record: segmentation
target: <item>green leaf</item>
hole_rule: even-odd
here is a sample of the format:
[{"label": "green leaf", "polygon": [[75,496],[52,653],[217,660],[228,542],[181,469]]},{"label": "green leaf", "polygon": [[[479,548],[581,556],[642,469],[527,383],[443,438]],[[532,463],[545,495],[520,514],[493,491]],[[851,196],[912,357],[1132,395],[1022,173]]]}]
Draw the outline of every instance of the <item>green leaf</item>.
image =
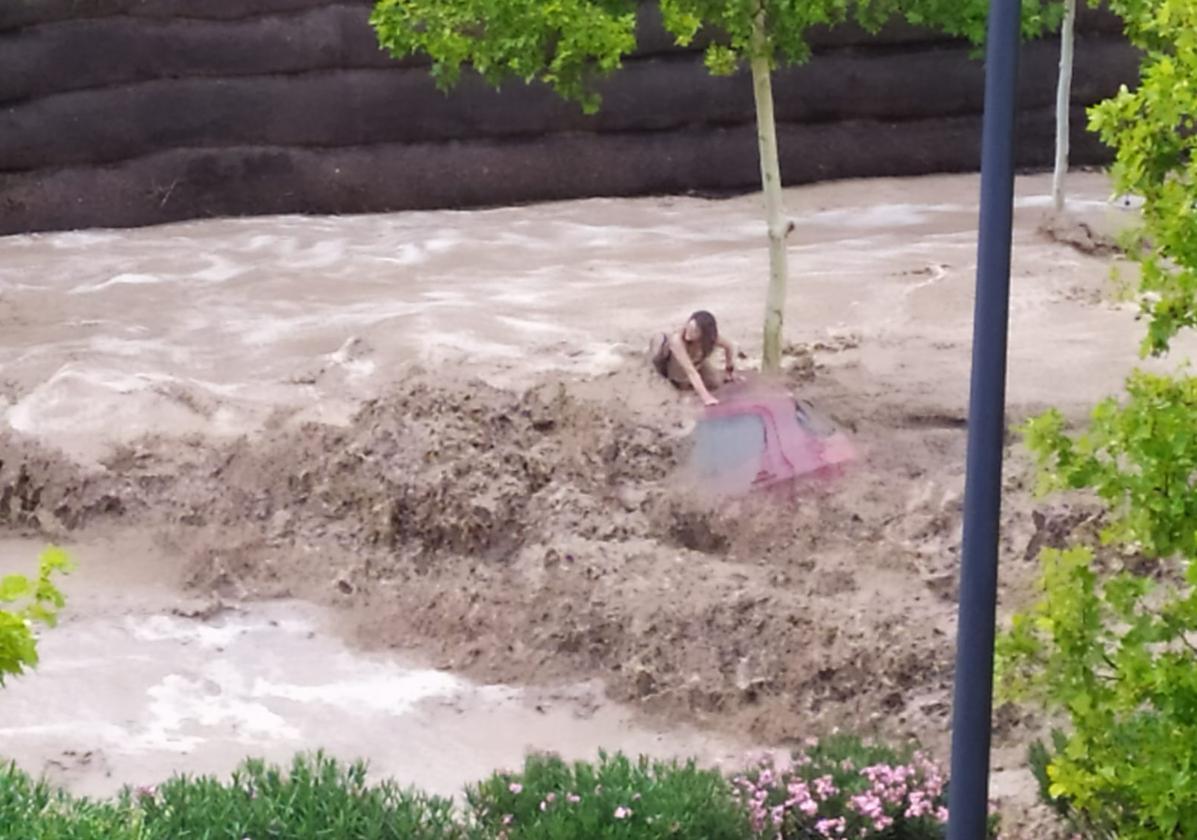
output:
[{"label": "green leaf", "polygon": [[40,555],[38,576],[35,581],[20,575],[10,575],[0,579],[0,603],[17,604],[14,610],[0,610],[0,686],[4,685],[5,677],[19,675],[38,663],[36,640],[30,624],[37,622],[51,627],[56,623],[58,610],[64,605],[64,598],[53,582],[53,576],[71,571],[72,565],[66,553],[59,548],[51,546]]},{"label": "green leaf", "polygon": [[27,577],[20,575],[8,575],[0,579],[0,602],[10,603],[29,596],[33,593],[33,585]]}]

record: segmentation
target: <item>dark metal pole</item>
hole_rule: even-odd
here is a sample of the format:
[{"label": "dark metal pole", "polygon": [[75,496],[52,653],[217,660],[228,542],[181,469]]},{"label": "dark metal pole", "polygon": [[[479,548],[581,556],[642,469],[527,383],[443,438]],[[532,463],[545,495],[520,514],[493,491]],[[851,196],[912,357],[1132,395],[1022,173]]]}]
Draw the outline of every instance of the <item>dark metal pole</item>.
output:
[{"label": "dark metal pole", "polygon": [[987,47],[978,258],[971,387],[968,420],[967,466],[954,697],[948,840],[982,840],[986,837],[997,583],[998,548],[1001,501],[1006,367],[1013,204],[1014,127],[1021,11],[1020,0],[991,0]]}]

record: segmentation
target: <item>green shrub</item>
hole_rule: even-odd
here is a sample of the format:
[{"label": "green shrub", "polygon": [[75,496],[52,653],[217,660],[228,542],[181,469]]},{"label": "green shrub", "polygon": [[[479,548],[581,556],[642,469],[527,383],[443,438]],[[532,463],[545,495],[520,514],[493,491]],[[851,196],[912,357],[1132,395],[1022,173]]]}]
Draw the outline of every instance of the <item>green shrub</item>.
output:
[{"label": "green shrub", "polygon": [[1050,712],[1066,714],[1069,725],[1052,746],[1037,748],[1033,764],[1040,764],[1045,800],[1086,837],[1160,838],[1197,836],[1197,789],[1186,769],[1197,765],[1197,652],[1192,645],[1197,626],[1197,499],[1191,484],[1197,465],[1197,378],[1161,376],[1139,372],[1129,376],[1123,400],[1107,399],[1094,408],[1088,430],[1067,434],[1062,415],[1053,411],[1031,421],[1025,428],[1026,444],[1039,460],[1040,490],[1091,489],[1108,505],[1108,524],[1101,537],[1118,548],[1097,554],[1088,546],[1042,552],[1037,600],[1014,620],[998,643],[999,687],[1005,699],[1036,702]]},{"label": "green shrub", "polygon": [[43,781],[35,781],[14,766],[0,767],[0,838],[7,840],[121,840],[133,840],[140,837],[136,832],[136,818],[131,812],[117,805],[73,798]]},{"label": "green shrub", "polygon": [[[1050,747],[1036,746],[1031,761],[1046,800],[1085,837],[1136,840],[1197,837],[1197,516],[1197,378],[1136,373],[1128,378],[1125,398],[1105,400],[1095,408],[1088,431],[1070,435],[1059,412],[1050,412],[1027,425],[1026,441],[1039,460],[1042,491],[1067,488],[1092,491],[1108,505],[1107,550],[1085,545],[1042,551],[1038,599],[1015,620],[999,642],[1000,689],[1009,699],[1034,701],[1068,723]],[[1156,356],[1167,353],[1175,336],[1197,326],[1197,90],[1197,5],[1190,0],[1111,0],[1132,42],[1143,51],[1138,83],[1092,109],[1090,125],[1115,152],[1114,189],[1143,196],[1142,224],[1127,253],[1141,268],[1138,292],[1149,326],[1140,351]]]},{"label": "green shrub", "polygon": [[401,789],[389,782],[368,786],[365,765],[360,762],[344,767],[322,753],[296,757],[288,773],[257,760],[246,761],[227,785],[211,778],[176,777],[152,790],[126,792],[121,802],[133,804],[140,812],[145,840],[179,840],[193,837],[208,840],[267,840],[271,838],[332,838],[339,840],[438,840],[465,836],[453,813],[451,801]]},{"label": "green shrub", "polygon": [[[1074,824],[1090,827],[1089,835],[1144,840],[1197,837],[1197,786],[1193,774],[1197,759],[1197,657],[1190,640],[1197,627],[1197,589],[1190,583],[1157,582],[1130,570],[1101,570],[1089,548],[1043,551],[1039,599],[1029,611],[1015,617],[1011,630],[1000,639],[999,651],[1002,691],[1011,699],[1035,699],[1051,711],[1066,714],[1070,725],[1047,761],[1048,801],[1067,809]],[[1190,563],[1160,562],[1166,578],[1174,578],[1177,565],[1191,581],[1196,568]]]},{"label": "green shrub", "polygon": [[[124,789],[113,801],[99,802],[70,796],[12,767],[0,768],[0,840],[432,840],[658,840],[748,840],[837,837],[865,840],[941,840],[946,784],[938,770],[920,753],[867,744],[845,735],[815,744],[785,771],[764,762],[731,783],[717,772],[698,768],[695,763],[657,762],[601,753],[597,762],[568,763],[554,756],[531,755],[519,773],[497,773],[467,791],[464,810],[455,809],[452,801],[401,789],[388,782],[369,785],[364,763],[344,766],[320,753],[297,757],[287,772],[255,760],[246,761],[226,783],[207,777],[177,776],[155,788]],[[899,810],[890,822],[859,818],[870,793],[878,794],[887,813]],[[817,808],[804,814],[791,789],[801,785],[815,792]],[[768,818],[779,805],[787,814],[779,826]]]},{"label": "green shrub", "polygon": [[752,837],[743,809],[734,801],[730,785],[716,772],[697,768],[695,764],[652,763],[643,758],[634,762],[621,755],[601,754],[597,763],[580,762],[569,764],[553,756],[529,756],[521,773],[497,773],[467,792],[470,813],[483,836],[520,840],[598,840],[602,838],[692,838],[696,840],[735,840]]}]

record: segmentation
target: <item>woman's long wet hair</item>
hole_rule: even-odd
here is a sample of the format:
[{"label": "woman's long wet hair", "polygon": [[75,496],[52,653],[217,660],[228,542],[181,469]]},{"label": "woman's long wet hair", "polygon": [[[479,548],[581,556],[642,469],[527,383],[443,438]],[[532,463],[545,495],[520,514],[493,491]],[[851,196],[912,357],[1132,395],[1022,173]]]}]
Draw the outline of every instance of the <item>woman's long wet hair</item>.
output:
[{"label": "woman's long wet hair", "polygon": [[719,334],[716,319],[711,313],[705,310],[694,311],[688,320],[695,322],[699,329],[700,335],[699,342],[702,358],[708,357],[714,350]]}]

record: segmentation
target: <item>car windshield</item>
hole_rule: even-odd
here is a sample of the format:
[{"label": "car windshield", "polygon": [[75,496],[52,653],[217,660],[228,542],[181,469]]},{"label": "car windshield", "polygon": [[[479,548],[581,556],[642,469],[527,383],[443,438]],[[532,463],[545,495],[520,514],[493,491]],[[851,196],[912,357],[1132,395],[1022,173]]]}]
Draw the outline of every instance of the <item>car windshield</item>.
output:
[{"label": "car windshield", "polygon": [[719,417],[707,417],[699,422],[695,431],[692,464],[699,476],[708,479],[726,478],[738,475],[749,469],[754,477],[759,467],[761,458],[766,446],[765,428],[761,417],[753,412]]}]

